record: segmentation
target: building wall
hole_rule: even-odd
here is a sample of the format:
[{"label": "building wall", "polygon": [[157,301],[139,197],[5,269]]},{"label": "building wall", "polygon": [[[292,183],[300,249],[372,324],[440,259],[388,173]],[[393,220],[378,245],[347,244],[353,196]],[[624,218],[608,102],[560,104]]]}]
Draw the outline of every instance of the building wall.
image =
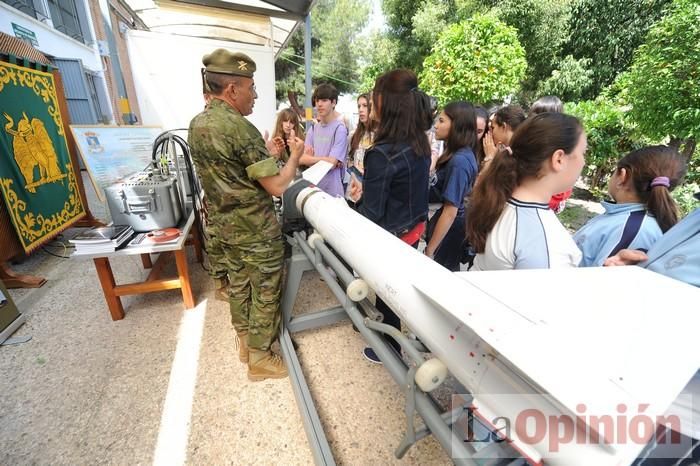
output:
[{"label": "building wall", "polygon": [[[109,50],[108,31],[104,24],[99,0],[75,0],[81,21],[88,24],[81,24],[86,43],[82,43],[53,28],[51,19],[38,20],[0,1],[0,31],[14,37],[12,22],[36,33],[39,50],[52,57],[81,60],[83,67],[97,77],[101,87],[99,91],[107,96],[107,109],[102,102],[102,115],[98,115],[98,120],[111,124],[123,124],[129,119],[124,117],[124,113],[132,113],[140,123],[141,118],[125,37],[127,30],[134,27],[136,22],[131,13],[119,0],[107,0],[113,37],[124,84],[125,91],[120,92],[115,75],[119,70],[113,65]],[[101,45],[103,54],[99,53]],[[84,12],[79,12],[82,7]]]},{"label": "building wall", "polygon": [[[84,43],[70,37],[54,28],[50,18],[41,21],[11,7],[4,2],[0,2],[0,31],[9,35],[16,36],[13,27],[13,23],[34,32],[38,43],[35,47],[50,58],[76,60],[80,60],[83,69],[100,78],[96,84],[102,87],[97,91],[109,95],[109,91],[105,83],[104,65],[98,49],[98,44],[95,37],[95,31],[88,8],[93,2],[89,0],[75,0],[77,10],[84,9],[77,13],[81,21],[81,31],[85,40]],[[103,115],[96,114],[96,122],[101,121]],[[111,107],[105,112],[111,115]],[[73,109],[69,106],[72,114]]]},{"label": "building wall", "polygon": [[[115,66],[113,54],[104,54],[101,58],[105,72],[105,80],[109,93],[112,110],[113,120],[119,124],[129,123],[128,113],[135,114],[137,122],[141,120],[135,88],[132,77],[126,44],[123,36],[127,30],[133,27],[135,22],[130,12],[117,1],[102,2],[96,1],[89,1],[89,7],[97,40],[102,41],[106,48],[112,53],[111,46],[115,45],[119,66]],[[106,5],[109,9],[109,13],[111,32],[105,25],[101,7]],[[124,83],[124,91],[121,91],[118,84],[117,73],[121,73],[121,77]],[[110,33],[114,42],[108,41]]]},{"label": "building wall", "polygon": [[63,58],[73,58],[82,60],[84,67],[97,73],[102,70],[102,64],[99,55],[95,49],[68,36],[56,30],[52,27],[15,9],[0,1],[0,31],[10,35],[16,36],[11,23],[15,23],[34,32],[37,38],[38,44],[37,48],[42,52],[47,55]]},{"label": "building wall", "polygon": [[[134,29],[134,20],[131,15],[131,12],[127,11],[119,1],[110,1],[112,25],[112,29],[117,48],[118,55],[130,110],[136,116],[138,121],[141,122],[141,118],[131,65],[129,57],[126,39],[126,35],[129,30]],[[119,121],[123,121],[121,113]]]},{"label": "building wall", "polygon": [[[100,58],[103,70],[103,75],[105,80],[105,84],[109,92],[108,93],[111,106],[111,114],[113,122],[118,122],[122,121],[118,112],[118,102],[115,97],[117,95],[116,91],[116,87],[113,82],[113,72],[110,57],[102,55]],[[98,1],[88,1],[88,6],[96,40],[106,43],[107,38],[104,25],[102,18]]]}]

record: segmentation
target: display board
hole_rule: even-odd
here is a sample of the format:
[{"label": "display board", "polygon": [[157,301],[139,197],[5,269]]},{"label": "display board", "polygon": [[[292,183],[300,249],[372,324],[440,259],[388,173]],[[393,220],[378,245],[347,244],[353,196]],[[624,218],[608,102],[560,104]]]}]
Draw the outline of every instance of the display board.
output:
[{"label": "display board", "polygon": [[105,201],[104,188],[121,181],[134,173],[144,169],[151,161],[153,144],[157,136],[162,133],[162,128],[151,126],[112,126],[96,125],[92,126],[78,125],[70,125],[80,153],[96,192],[101,201]]}]

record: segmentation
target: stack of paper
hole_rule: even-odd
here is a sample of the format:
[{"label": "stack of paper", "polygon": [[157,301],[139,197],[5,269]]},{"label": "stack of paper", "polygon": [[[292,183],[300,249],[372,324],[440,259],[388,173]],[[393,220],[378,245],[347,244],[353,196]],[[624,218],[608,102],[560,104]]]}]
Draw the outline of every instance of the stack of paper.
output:
[{"label": "stack of paper", "polygon": [[99,227],[92,228],[81,233],[69,241],[75,245],[76,254],[91,254],[114,251],[125,242],[130,239],[134,232],[133,227],[126,225],[111,225],[113,226]]}]

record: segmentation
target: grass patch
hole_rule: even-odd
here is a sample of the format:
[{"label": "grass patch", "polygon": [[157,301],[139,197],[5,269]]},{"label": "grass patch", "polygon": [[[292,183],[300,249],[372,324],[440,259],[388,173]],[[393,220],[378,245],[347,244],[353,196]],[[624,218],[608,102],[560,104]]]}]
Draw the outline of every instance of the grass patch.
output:
[{"label": "grass patch", "polygon": [[571,203],[573,202],[567,202],[566,208],[558,215],[558,217],[562,224],[572,233],[576,231],[587,222],[598,214],[582,205]]}]

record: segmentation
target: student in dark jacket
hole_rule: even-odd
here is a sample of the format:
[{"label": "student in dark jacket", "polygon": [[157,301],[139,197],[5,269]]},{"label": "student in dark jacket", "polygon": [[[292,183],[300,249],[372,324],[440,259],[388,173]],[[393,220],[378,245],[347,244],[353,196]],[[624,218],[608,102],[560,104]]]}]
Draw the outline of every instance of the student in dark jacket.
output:
[{"label": "student in dark jacket", "polygon": [[[355,179],[351,182],[350,195],[357,203],[359,212],[386,230],[416,248],[424,228],[428,213],[428,196],[430,157],[431,152],[426,132],[432,124],[429,98],[417,88],[417,77],[411,70],[397,69],[380,76],[377,80],[372,94],[373,116],[378,123],[374,146],[366,152],[364,160],[365,171],[362,183]],[[384,322],[400,330],[401,326],[399,317],[381,299],[377,298],[376,307],[384,316]],[[381,363],[371,346],[363,350],[364,355],[370,362]],[[399,352],[401,346],[389,337],[388,342]]]}]

